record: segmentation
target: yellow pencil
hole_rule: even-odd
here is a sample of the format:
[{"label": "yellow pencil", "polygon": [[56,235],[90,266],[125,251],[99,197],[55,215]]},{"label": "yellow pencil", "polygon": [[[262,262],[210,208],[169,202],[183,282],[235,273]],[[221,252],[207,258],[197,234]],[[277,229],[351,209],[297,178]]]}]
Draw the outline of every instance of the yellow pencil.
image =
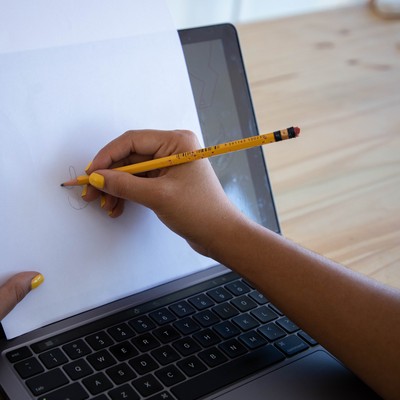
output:
[{"label": "yellow pencil", "polygon": [[[297,137],[300,133],[300,128],[296,127],[289,128],[264,134],[245,138],[196,150],[181,153],[130,165],[116,168],[113,170],[136,174],[146,172],[153,170],[169,167],[219,155],[246,149]],[[62,183],[61,186],[73,186],[89,184],[89,175],[79,176],[75,179]]]}]

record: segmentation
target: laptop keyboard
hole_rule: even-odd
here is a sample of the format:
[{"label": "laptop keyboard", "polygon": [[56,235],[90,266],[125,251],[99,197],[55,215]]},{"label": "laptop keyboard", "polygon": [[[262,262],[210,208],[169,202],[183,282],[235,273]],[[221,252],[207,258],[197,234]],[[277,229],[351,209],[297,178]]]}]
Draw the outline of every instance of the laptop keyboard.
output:
[{"label": "laptop keyboard", "polygon": [[170,295],[58,335],[8,352],[7,358],[34,398],[42,400],[78,400],[89,399],[104,400],[135,399],[167,400],[172,399],[192,400],[200,398],[240,379],[301,352],[318,343],[300,329],[248,283],[233,273],[225,275]]}]

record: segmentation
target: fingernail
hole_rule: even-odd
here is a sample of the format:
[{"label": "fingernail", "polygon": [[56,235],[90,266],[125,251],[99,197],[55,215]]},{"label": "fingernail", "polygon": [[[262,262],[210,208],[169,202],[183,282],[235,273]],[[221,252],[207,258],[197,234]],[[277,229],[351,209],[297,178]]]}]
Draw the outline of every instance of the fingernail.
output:
[{"label": "fingernail", "polygon": [[82,190],[81,197],[82,197],[86,196],[87,192],[88,188],[87,190],[87,185],[84,185]]},{"label": "fingernail", "polygon": [[90,161],[86,167],[85,170],[85,172],[89,170],[90,166],[92,165],[92,161]]},{"label": "fingernail", "polygon": [[105,184],[105,181],[104,176],[101,175],[97,173],[92,173],[89,177],[89,183],[93,186],[99,189],[103,189]]},{"label": "fingernail", "polygon": [[111,210],[108,212],[108,216],[110,216],[111,217],[113,213],[113,210]]},{"label": "fingernail", "polygon": [[31,281],[31,288],[32,290],[37,288],[39,286],[44,282],[44,276],[41,274],[37,274]]},{"label": "fingernail", "polygon": [[106,202],[106,200],[105,195],[101,195],[100,205],[102,209],[103,208]]}]

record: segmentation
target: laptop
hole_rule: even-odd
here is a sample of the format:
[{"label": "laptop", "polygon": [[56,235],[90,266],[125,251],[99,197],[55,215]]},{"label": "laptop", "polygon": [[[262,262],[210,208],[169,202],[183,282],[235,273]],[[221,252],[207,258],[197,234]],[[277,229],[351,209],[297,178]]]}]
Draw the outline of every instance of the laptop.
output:
[{"label": "laptop", "polygon": [[[0,398],[16,400],[35,399],[45,400],[118,399],[185,400],[206,399],[233,400],[247,398],[253,399],[374,399],[378,397],[333,356],[295,324],[247,281],[223,266],[217,264],[210,268],[41,328],[12,340],[0,339]],[[259,134],[257,126],[236,31],[230,23],[179,31],[200,122],[206,146]],[[210,161],[228,196],[249,218],[280,234],[280,229],[262,149],[256,148],[246,151],[220,156]]]}]

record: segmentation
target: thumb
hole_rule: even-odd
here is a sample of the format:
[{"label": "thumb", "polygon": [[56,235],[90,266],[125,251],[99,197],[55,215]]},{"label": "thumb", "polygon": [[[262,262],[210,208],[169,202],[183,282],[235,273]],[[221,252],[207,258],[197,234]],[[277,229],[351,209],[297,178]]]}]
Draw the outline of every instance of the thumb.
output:
[{"label": "thumb", "polygon": [[37,272],[33,271],[23,272],[17,274],[13,276],[4,284],[0,288],[0,320],[2,320],[32,289],[34,289],[40,285],[44,280],[43,275]]},{"label": "thumb", "polygon": [[139,203],[147,207],[152,208],[151,199],[156,199],[155,195],[158,185],[155,181],[158,178],[150,178],[140,177],[124,172],[116,171],[107,169],[109,170],[100,170],[93,173],[89,176],[89,183],[98,189],[113,196]]}]

